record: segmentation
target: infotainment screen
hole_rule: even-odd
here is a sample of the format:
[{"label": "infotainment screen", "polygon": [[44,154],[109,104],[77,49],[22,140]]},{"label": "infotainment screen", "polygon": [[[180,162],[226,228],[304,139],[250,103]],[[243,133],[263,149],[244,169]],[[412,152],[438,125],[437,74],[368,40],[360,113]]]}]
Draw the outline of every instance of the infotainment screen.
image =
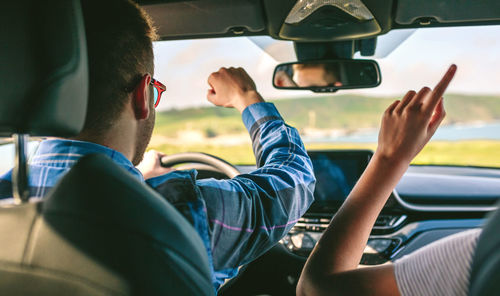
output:
[{"label": "infotainment screen", "polygon": [[309,151],[308,153],[312,161],[316,178],[315,197],[315,201],[308,212],[323,212],[338,208],[345,200],[367,166],[370,159],[373,154],[370,150],[329,150],[327,151]]}]

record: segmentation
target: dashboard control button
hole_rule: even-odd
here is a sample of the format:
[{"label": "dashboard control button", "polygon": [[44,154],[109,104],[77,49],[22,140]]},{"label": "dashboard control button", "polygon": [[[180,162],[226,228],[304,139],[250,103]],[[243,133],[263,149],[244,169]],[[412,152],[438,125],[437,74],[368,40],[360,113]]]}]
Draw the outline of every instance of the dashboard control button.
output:
[{"label": "dashboard control button", "polygon": [[392,240],[390,239],[373,239],[368,241],[368,246],[369,246],[374,250],[379,253],[383,253],[388,249],[392,242]]}]

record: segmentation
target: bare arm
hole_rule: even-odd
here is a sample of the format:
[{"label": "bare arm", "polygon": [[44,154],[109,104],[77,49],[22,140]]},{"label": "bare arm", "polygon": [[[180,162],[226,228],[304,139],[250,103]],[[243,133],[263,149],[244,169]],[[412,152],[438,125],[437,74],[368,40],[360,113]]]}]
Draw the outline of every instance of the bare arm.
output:
[{"label": "bare arm", "polygon": [[430,139],[445,116],[442,97],[457,68],[453,64],[433,91],[424,86],[417,94],[413,91],[408,92],[402,100],[394,102],[384,113],[378,142],[378,147],[369,165],[314,249],[303,270],[297,288],[297,295],[341,295],[345,294],[360,295],[399,295],[392,265],[387,265],[370,268],[356,269],[359,263],[374,223],[388,198],[412,160],[422,149]]}]

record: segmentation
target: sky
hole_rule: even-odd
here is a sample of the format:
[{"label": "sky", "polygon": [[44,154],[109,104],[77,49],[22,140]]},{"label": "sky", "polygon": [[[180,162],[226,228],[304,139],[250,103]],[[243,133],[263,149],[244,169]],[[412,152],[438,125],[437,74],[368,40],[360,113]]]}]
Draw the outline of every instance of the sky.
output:
[{"label": "sky", "polygon": [[[500,95],[500,26],[484,26],[480,27],[464,27],[430,28],[402,32],[401,30],[379,37],[378,42],[379,48],[387,47],[388,42],[397,34],[411,35],[393,51],[385,57],[375,59],[380,65],[382,76],[382,84],[375,88],[344,91],[340,91],[335,94],[356,94],[372,96],[397,96],[411,89],[417,90],[424,86],[433,87],[444,73],[449,65],[453,63],[458,64],[458,71],[447,92],[455,93]],[[224,66],[244,67],[255,81],[259,91],[264,98],[301,97],[319,95],[308,91],[286,91],[274,89],[272,85],[272,73],[277,63],[295,60],[292,42],[275,42],[269,37],[257,37],[257,43],[268,44],[266,50],[272,53],[273,57],[264,51],[247,37],[234,37],[230,38],[206,39],[156,42],[154,46],[155,58],[155,78],[167,85],[167,90],[162,99],[158,109],[183,108],[187,107],[209,105],[205,98],[208,89],[207,78],[213,72]]]}]

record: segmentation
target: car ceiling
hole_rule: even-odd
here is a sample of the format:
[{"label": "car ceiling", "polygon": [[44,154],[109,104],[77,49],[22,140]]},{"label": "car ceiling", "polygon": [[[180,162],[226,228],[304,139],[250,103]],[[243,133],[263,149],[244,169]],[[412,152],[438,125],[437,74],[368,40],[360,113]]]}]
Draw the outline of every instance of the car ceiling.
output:
[{"label": "car ceiling", "polygon": [[[164,40],[265,35],[278,39],[303,42],[314,41],[337,41],[370,38],[383,34],[393,29],[450,26],[483,25],[500,24],[500,1],[496,0],[417,0],[361,0],[374,18],[369,27],[367,22],[349,19],[350,16],[340,15],[344,12],[332,6],[323,7],[299,23],[292,25],[284,24],[287,16],[298,0],[188,0],[184,1],[138,0],[137,2],[149,13],[158,29],[159,37]],[[340,3],[360,0],[335,0]]]}]

